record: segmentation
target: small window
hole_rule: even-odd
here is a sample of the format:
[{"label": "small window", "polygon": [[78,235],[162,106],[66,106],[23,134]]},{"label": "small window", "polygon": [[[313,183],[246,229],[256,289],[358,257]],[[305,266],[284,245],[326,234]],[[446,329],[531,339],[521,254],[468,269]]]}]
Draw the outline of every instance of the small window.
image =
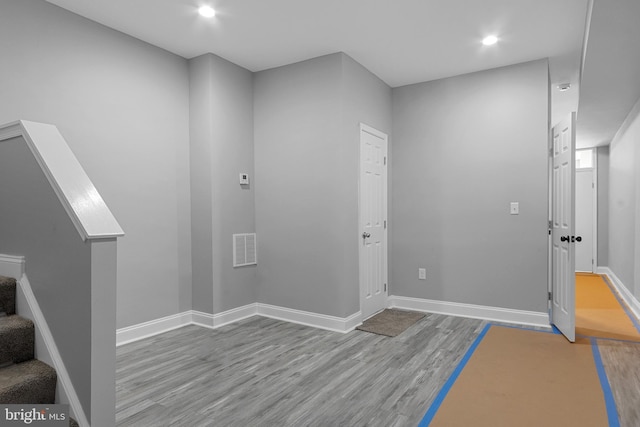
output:
[{"label": "small window", "polygon": [[587,149],[585,150],[577,150],[575,158],[576,164],[576,169],[588,169],[594,167],[594,149]]}]

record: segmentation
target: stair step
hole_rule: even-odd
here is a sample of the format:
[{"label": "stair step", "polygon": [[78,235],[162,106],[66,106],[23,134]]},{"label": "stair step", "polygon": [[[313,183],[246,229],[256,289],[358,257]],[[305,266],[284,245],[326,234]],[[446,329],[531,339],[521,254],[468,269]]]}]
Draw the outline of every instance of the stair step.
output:
[{"label": "stair step", "polygon": [[35,331],[33,322],[30,320],[17,315],[0,317],[0,365],[4,365],[8,362],[17,363],[23,362],[34,358],[34,347]]},{"label": "stair step", "polygon": [[0,403],[5,404],[51,404],[55,402],[55,394],[57,378],[55,370],[48,365],[38,360],[32,360],[8,366],[0,369]]},{"label": "stair step", "polygon": [[15,314],[15,306],[16,284],[16,279],[3,276],[0,276],[0,313],[6,313],[7,315],[11,315]]}]

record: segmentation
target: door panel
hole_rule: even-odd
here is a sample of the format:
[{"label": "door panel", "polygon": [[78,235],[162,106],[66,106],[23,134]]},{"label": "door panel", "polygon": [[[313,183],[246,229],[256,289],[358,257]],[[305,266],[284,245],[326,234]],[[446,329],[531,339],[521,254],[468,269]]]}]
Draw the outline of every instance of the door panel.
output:
[{"label": "door panel", "polygon": [[387,135],[365,125],[361,125],[360,138],[360,219],[359,240],[360,268],[361,311],[364,319],[386,308],[387,302],[387,235],[386,226],[387,204],[387,167],[386,163],[387,149]]},{"label": "door panel", "polygon": [[575,182],[575,112],[552,129],[553,144],[552,155],[553,178],[552,193],[552,278],[551,321],[571,342],[575,341],[575,269],[574,234]]}]

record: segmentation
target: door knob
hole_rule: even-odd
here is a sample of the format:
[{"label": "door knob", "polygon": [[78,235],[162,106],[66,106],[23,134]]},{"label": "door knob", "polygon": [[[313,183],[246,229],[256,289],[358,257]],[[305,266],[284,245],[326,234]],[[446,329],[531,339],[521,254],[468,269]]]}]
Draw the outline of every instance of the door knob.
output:
[{"label": "door knob", "polygon": [[560,239],[561,242],[569,241],[570,240],[570,236],[561,236]]},{"label": "door knob", "polygon": [[576,242],[574,241],[580,242],[582,241],[582,237],[580,236],[572,236],[572,242]]},{"label": "door knob", "polygon": [[372,235],[371,234],[367,232],[363,232],[362,236],[364,240],[365,239],[368,238]]}]

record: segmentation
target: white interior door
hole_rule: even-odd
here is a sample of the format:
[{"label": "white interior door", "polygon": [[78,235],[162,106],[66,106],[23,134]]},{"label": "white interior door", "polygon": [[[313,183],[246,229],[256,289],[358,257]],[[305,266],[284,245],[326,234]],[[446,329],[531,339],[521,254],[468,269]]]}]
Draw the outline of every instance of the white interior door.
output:
[{"label": "white interior door", "polygon": [[574,228],[575,188],[575,113],[572,114],[553,128],[552,133],[552,277],[551,312],[551,321],[566,337],[571,342],[575,342],[575,254],[573,241],[575,237]]},{"label": "white interior door", "polygon": [[387,156],[387,135],[361,123],[360,128],[360,171],[359,194],[360,226],[358,238],[359,242],[360,274],[360,299],[361,311],[364,319],[386,308],[387,304]]},{"label": "white interior door", "polygon": [[595,268],[594,245],[594,225],[595,221],[594,214],[595,190],[594,173],[594,169],[580,169],[576,170],[575,179],[575,230],[576,234],[575,255],[575,267],[577,272],[586,272],[593,273]]}]

